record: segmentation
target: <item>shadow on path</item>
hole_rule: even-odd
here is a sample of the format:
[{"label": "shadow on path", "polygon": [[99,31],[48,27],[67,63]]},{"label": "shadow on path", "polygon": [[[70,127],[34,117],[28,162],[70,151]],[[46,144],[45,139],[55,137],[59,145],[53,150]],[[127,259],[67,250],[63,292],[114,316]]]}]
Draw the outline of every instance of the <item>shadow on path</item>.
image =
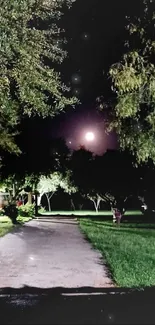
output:
[{"label": "shadow on path", "polygon": [[39,220],[35,220],[41,223],[43,222],[44,223],[51,223],[58,224],[56,223],[66,224],[77,225],[77,221],[73,221],[72,219],[72,223],[70,220],[65,222],[66,221],[60,220],[55,220],[51,219],[53,220],[47,219],[43,220],[45,219],[37,219]]},{"label": "shadow on path", "polygon": [[155,298],[155,288],[150,288],[140,291],[121,288],[95,288],[91,287],[73,288],[61,288],[45,289],[29,287],[25,287],[21,289],[17,289],[5,288],[0,290],[0,309],[1,311],[0,324],[154,324],[155,322],[154,302]]},{"label": "shadow on path", "polygon": [[61,215],[62,216],[58,215],[37,215],[34,219],[34,220],[37,219],[47,219],[51,220],[49,219],[56,220],[66,220],[64,219],[71,220],[75,220],[79,217],[78,216],[72,215],[63,215],[65,216]]}]

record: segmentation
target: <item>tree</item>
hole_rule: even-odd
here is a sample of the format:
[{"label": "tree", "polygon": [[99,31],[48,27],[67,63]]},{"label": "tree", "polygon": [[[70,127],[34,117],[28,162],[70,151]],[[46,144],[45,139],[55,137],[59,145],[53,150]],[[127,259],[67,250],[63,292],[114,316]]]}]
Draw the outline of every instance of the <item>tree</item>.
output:
[{"label": "tree", "polygon": [[58,21],[61,16],[63,6],[70,6],[73,0],[16,0],[12,1],[8,0],[2,0],[0,8],[0,33],[1,37],[0,44],[1,51],[0,52],[0,108],[1,112],[0,117],[0,147],[6,151],[20,153],[20,149],[15,142],[14,138],[17,132],[18,125],[25,114],[30,117],[36,114],[43,117],[49,115],[53,116],[62,110],[68,105],[72,105],[76,102],[76,98],[69,98],[68,93],[69,89],[61,82],[59,74],[54,67],[62,62],[67,53],[61,49],[60,43],[64,42],[61,29],[59,28]]},{"label": "tree", "polygon": [[32,203],[32,193],[36,192],[36,190],[39,179],[40,176],[35,174],[28,175],[23,173],[22,175],[17,173],[13,173],[15,174],[9,174],[7,178],[3,178],[2,181],[3,186],[10,195],[9,200],[10,198],[10,202],[15,201],[19,196],[24,195],[28,195],[28,202],[31,203]]},{"label": "tree", "polygon": [[[85,160],[85,163],[79,160],[76,152],[76,159],[72,168],[72,173],[73,180],[78,188],[79,192],[86,198],[92,201],[94,205],[96,212],[99,210],[101,201],[107,203],[109,207],[113,209],[115,207],[119,208],[121,212],[125,211],[126,207],[127,200],[131,197],[138,197],[140,184],[140,178],[138,168],[135,168],[132,161],[133,157],[126,152],[121,152],[113,150],[110,150],[101,157],[100,156],[92,157],[92,159]],[[90,156],[88,154],[87,158]]]},{"label": "tree", "polygon": [[103,173],[102,158],[97,156],[95,158],[93,155],[90,151],[85,150],[82,146],[81,149],[73,153],[71,159],[70,167],[72,171],[72,180],[77,187],[79,192],[85,200],[86,199],[92,201],[96,212],[99,210],[102,199],[101,195],[104,184],[102,178]]},{"label": "tree", "polygon": [[45,194],[47,199],[48,204],[48,208],[50,212],[51,210],[51,205],[50,201],[52,197],[56,191],[59,185],[60,181],[60,179],[57,173],[55,173],[49,177],[42,176],[38,184],[38,187],[37,187],[39,194],[40,192],[39,200],[38,204],[40,205],[42,196]]},{"label": "tree", "polygon": [[143,9],[141,15],[128,23],[126,27],[129,33],[129,40],[126,44],[127,48],[126,53],[120,62],[112,65],[109,72],[113,84],[112,88],[116,96],[116,101],[112,108],[112,122],[109,129],[116,129],[119,136],[120,145],[123,149],[128,148],[137,156],[138,162],[146,161],[150,158],[155,162],[155,148],[154,144],[155,134],[155,35],[155,1],[151,0],[143,0],[142,5]]},{"label": "tree", "polygon": [[[52,172],[56,171],[59,173],[61,172],[64,177],[68,177],[66,173],[68,163],[69,155],[69,150],[65,143],[63,139],[52,139],[50,140],[45,137],[39,137],[38,134],[33,134],[32,138],[30,135],[31,140],[30,145],[27,146],[27,142],[22,146],[23,152],[19,156],[13,155],[6,153],[3,160],[4,163],[1,169],[1,179],[7,188],[10,193],[10,197],[17,197],[22,193],[28,194],[28,200],[30,204],[32,201],[32,195],[35,194],[35,201],[37,202],[36,196],[37,194],[37,185],[41,176],[48,177]],[[35,146],[36,138],[38,139],[37,143]],[[9,165],[6,163],[9,159]],[[36,210],[37,212],[37,206],[35,203]],[[31,135],[31,133],[28,134]]]},{"label": "tree", "polygon": [[3,183],[7,192],[10,194],[10,200],[15,200],[17,197],[19,193],[22,189],[24,187],[25,179],[21,178],[14,174],[11,175],[10,175],[5,179],[3,179]]},{"label": "tree", "polygon": [[149,218],[150,216],[151,218],[152,212],[155,212],[155,202],[154,198],[155,188],[155,167],[151,160],[149,163],[142,166],[141,165],[140,171],[141,187],[140,185],[139,198],[138,196],[140,203],[141,201],[141,206],[143,206],[143,212],[147,213]]},{"label": "tree", "polygon": [[43,176],[42,175],[38,184],[37,189],[40,194],[39,200],[38,204],[40,205],[42,196],[45,194],[47,199],[49,211],[51,211],[51,203],[50,201],[55,192],[60,188],[64,189],[64,191],[70,194],[73,192],[77,191],[76,190],[75,186],[72,185],[70,181],[69,175],[68,173],[64,178],[62,174],[58,172],[54,172],[54,173],[49,176],[50,177]]},{"label": "tree", "polygon": [[127,152],[121,152],[113,150],[110,150],[103,156],[102,161],[98,167],[98,178],[100,174],[100,178],[102,182],[99,189],[101,197],[103,201],[108,202],[111,208],[117,208],[123,213],[125,212],[127,204],[128,199],[132,197],[134,198],[138,198],[140,183],[140,178],[138,168],[135,167],[133,163],[133,157]]}]

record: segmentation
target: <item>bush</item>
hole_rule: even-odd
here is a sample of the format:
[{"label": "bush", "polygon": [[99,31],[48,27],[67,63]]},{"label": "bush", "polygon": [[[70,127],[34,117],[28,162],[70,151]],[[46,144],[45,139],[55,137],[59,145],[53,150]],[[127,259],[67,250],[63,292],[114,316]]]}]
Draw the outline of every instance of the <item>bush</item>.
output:
[{"label": "bush", "polygon": [[13,224],[17,224],[18,223],[17,220],[18,214],[18,210],[15,203],[12,202],[10,203],[6,206],[4,208],[4,214],[10,218]]},{"label": "bush", "polygon": [[46,213],[47,212],[45,208],[43,207],[42,206],[39,210],[39,213]]},{"label": "bush", "polygon": [[21,217],[31,217],[31,219],[34,215],[35,211],[34,204],[31,204],[27,203],[27,204],[19,206],[18,208],[19,214]]},{"label": "bush", "polygon": [[0,216],[4,216],[5,212],[4,213],[4,209],[1,208],[0,211]]}]

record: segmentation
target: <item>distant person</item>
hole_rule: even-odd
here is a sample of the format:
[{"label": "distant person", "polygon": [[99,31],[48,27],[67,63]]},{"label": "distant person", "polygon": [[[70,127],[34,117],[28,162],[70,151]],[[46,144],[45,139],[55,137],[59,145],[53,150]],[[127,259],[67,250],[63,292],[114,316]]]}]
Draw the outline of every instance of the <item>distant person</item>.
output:
[{"label": "distant person", "polygon": [[120,226],[120,222],[121,222],[122,215],[119,209],[115,208],[117,209],[114,209],[115,219],[116,224],[119,226]]},{"label": "distant person", "polygon": [[23,205],[23,203],[21,199],[18,199],[17,201],[17,205],[18,207],[22,205]]}]

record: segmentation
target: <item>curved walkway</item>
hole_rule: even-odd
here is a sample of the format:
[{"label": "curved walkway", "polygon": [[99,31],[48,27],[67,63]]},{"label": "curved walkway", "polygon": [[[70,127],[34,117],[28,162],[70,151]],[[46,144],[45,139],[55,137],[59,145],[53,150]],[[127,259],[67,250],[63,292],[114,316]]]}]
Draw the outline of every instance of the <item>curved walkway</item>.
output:
[{"label": "curved walkway", "polygon": [[113,285],[107,274],[107,269],[103,264],[103,260],[100,253],[92,248],[90,243],[85,240],[83,235],[80,231],[77,223],[75,219],[67,218],[50,218],[34,220],[21,227],[16,228],[13,232],[6,235],[0,239],[0,288],[9,287],[16,288],[20,288],[24,286],[28,286],[44,288],[61,287],[66,287],[66,288],[87,286],[96,287],[112,287]]}]

